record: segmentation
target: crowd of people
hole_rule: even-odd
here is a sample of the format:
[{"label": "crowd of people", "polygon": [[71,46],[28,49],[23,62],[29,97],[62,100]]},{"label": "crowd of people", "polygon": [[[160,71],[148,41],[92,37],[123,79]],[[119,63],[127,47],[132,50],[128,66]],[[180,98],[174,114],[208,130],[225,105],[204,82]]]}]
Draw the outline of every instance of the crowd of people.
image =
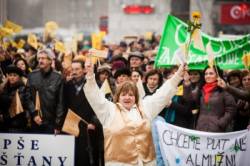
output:
[{"label": "crowd of people", "polygon": [[[36,49],[29,45],[19,50],[11,45],[5,49],[0,45],[0,62],[1,66],[0,79],[0,132],[15,133],[38,133],[65,134],[62,129],[69,108],[88,123],[79,122],[80,134],[76,138],[75,165],[141,165],[161,165],[158,157],[159,151],[157,144],[157,134],[154,124],[157,118],[177,126],[195,130],[211,132],[227,132],[243,130],[248,127],[250,120],[250,75],[249,70],[237,70],[223,71],[217,66],[208,66],[203,70],[189,70],[186,64],[169,68],[155,68],[154,63],[160,36],[154,36],[149,41],[141,37],[129,42],[122,41],[118,44],[103,44],[108,56],[94,62],[93,53],[87,49],[91,47],[79,47],[77,52],[62,53],[54,48],[53,42],[42,48]],[[13,104],[18,94],[22,111],[13,111]],[[107,80],[111,90],[107,93],[100,89]]]}]

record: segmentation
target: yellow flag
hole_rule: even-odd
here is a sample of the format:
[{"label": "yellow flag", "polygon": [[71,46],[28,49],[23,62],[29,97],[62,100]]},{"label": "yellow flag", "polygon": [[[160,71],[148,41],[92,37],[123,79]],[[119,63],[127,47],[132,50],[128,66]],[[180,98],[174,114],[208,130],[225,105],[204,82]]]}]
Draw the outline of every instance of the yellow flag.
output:
[{"label": "yellow flag", "polygon": [[57,23],[53,21],[49,21],[45,24],[44,35],[44,40],[47,41],[48,41],[54,38],[55,37],[55,33],[56,31],[59,27]]},{"label": "yellow flag", "polygon": [[21,113],[24,112],[20,98],[19,93],[19,91],[17,90],[13,99],[12,98],[12,102],[10,106],[9,113],[11,118],[12,118]]},{"label": "yellow flag", "polygon": [[22,39],[21,38],[17,44],[17,48],[20,49],[18,48],[23,48],[23,47],[25,44],[25,40]]},{"label": "yellow flag", "polygon": [[179,96],[183,96],[183,85],[182,85],[178,86],[178,87],[176,95]]},{"label": "yellow flag", "polygon": [[38,43],[37,38],[35,34],[30,33],[28,36],[28,37],[27,41],[29,45],[30,45],[34,48],[37,49],[38,47]]},{"label": "yellow flag", "polygon": [[3,49],[5,50],[9,47],[10,43],[11,42],[3,42]]},{"label": "yellow flag", "polygon": [[13,32],[18,33],[22,31],[22,26],[19,25],[15,23],[8,20],[6,22],[5,20],[4,27],[7,28],[14,30],[13,31]]},{"label": "yellow flag", "polygon": [[106,78],[102,85],[100,89],[101,89],[101,90],[105,95],[108,94],[112,94],[112,93],[109,83],[107,79]]},{"label": "yellow flag", "polygon": [[3,27],[0,27],[0,36],[1,38],[6,37],[13,35],[13,33],[14,33],[12,29],[7,28]]},{"label": "yellow flag", "polygon": [[70,109],[68,109],[68,113],[67,114],[63,125],[62,130],[63,131],[67,133],[75,136],[78,137],[80,132],[79,127],[79,122],[82,120],[80,116],[75,113]]},{"label": "yellow flag", "polygon": [[56,41],[55,46],[55,50],[59,52],[65,53],[66,51],[66,47],[65,49],[64,43],[60,42],[61,41]]},{"label": "yellow flag", "polygon": [[35,106],[35,111],[38,111],[38,116],[42,117],[41,107],[40,102],[39,92],[37,91],[36,92]]},{"label": "yellow flag", "polygon": [[46,47],[43,43],[39,42],[38,43],[38,49],[45,49]]},{"label": "yellow flag", "polygon": [[15,41],[11,40],[10,41],[11,45],[16,48],[17,48],[17,43]]},{"label": "yellow flag", "polygon": [[94,48],[100,50],[102,47],[102,35],[98,34],[100,35],[96,34],[92,34],[91,36],[92,46]]},{"label": "yellow flag", "polygon": [[102,39],[106,36],[106,32],[104,31],[100,31],[98,34]]},{"label": "yellow flag", "polygon": [[45,24],[45,28],[47,32],[51,33],[58,29],[59,27],[57,23],[53,21],[50,21]]},{"label": "yellow flag", "polygon": [[152,32],[146,32],[145,37],[146,40],[152,40],[153,34]]},{"label": "yellow flag", "polygon": [[250,53],[243,55],[242,60],[242,62],[246,69],[248,69],[250,65]]}]

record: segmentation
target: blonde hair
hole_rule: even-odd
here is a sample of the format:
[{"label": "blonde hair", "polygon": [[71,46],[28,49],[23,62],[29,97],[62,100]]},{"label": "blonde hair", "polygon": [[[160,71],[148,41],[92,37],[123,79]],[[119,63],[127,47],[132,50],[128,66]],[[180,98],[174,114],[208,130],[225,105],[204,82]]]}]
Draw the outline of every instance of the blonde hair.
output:
[{"label": "blonde hair", "polygon": [[121,93],[129,93],[127,92],[132,91],[135,97],[135,103],[138,107],[139,101],[139,94],[138,89],[135,83],[131,81],[125,81],[125,82],[118,86],[118,87],[114,96],[114,101],[116,104],[119,100],[119,96],[120,98]]}]

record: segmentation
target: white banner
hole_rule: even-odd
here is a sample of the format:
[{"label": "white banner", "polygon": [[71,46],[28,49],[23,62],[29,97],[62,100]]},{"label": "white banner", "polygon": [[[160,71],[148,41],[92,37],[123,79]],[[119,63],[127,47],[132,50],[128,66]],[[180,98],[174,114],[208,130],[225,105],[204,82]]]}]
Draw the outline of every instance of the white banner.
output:
[{"label": "white banner", "polygon": [[246,130],[236,132],[226,133],[217,133],[203,132],[192,130],[187,129],[175,126],[161,121],[157,121],[156,123],[159,136],[161,153],[162,153],[165,165],[172,166],[250,166],[250,131]]},{"label": "white banner", "polygon": [[20,166],[74,166],[74,155],[75,141],[73,136],[63,135],[52,135],[30,134],[14,134],[0,133],[0,165],[13,166],[17,165]]}]

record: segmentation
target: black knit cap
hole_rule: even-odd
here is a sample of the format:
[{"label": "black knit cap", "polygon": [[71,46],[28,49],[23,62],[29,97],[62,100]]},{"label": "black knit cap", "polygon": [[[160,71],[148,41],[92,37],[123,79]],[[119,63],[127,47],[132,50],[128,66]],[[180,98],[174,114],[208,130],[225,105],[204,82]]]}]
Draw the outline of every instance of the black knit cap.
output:
[{"label": "black knit cap", "polygon": [[8,66],[7,67],[6,72],[7,74],[14,73],[20,76],[24,75],[23,74],[23,71],[19,68],[12,64]]}]

